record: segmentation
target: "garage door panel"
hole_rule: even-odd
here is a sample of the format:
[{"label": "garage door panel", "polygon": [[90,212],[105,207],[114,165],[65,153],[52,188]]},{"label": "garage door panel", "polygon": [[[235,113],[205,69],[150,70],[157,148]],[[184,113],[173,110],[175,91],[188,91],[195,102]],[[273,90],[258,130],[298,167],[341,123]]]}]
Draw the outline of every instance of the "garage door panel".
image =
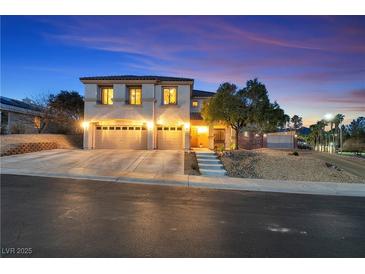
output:
[{"label": "garage door panel", "polygon": [[101,129],[97,129],[95,137],[95,148],[107,148],[130,149],[147,149],[147,131],[140,128],[139,130],[134,129],[134,127],[121,127],[121,129],[115,130],[117,129],[111,130],[104,127]]},{"label": "garage door panel", "polygon": [[268,148],[287,149],[292,149],[293,147],[293,137],[290,135],[271,135],[273,136],[268,135],[267,140],[267,146]]},{"label": "garage door panel", "polygon": [[181,127],[180,128],[176,127],[161,127],[157,129],[157,148],[160,149],[171,149],[169,150],[182,149],[183,147],[183,131]]}]

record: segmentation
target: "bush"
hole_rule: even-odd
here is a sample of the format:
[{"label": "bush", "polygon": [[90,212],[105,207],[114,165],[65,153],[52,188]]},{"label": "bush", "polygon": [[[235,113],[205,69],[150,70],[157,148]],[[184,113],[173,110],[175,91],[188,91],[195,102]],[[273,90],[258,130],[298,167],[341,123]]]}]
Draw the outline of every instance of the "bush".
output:
[{"label": "bush", "polygon": [[298,156],[299,156],[299,153],[297,151],[293,151],[295,152],[289,153],[289,155]]}]

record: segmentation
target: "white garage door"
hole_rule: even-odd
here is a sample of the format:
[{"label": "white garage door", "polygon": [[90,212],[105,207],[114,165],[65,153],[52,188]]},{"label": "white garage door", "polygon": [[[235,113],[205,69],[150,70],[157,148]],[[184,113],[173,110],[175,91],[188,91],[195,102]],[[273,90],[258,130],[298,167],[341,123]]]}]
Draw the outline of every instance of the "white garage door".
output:
[{"label": "white garage door", "polygon": [[147,149],[147,132],[146,127],[142,126],[96,126],[95,143],[95,148],[107,148],[130,149]]},{"label": "white garage door", "polygon": [[268,135],[267,138],[267,146],[268,148],[287,149],[292,149],[294,146],[293,140],[293,136],[291,135]]},{"label": "white garage door", "polygon": [[182,149],[183,147],[183,130],[181,126],[177,127],[157,127],[157,148],[160,149],[169,149],[173,150],[178,149]]}]

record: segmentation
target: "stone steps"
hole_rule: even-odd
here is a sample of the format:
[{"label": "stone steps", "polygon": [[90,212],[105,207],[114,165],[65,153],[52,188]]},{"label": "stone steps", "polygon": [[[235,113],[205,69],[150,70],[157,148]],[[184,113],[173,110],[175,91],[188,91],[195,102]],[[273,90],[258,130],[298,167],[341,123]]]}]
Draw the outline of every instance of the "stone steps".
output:
[{"label": "stone steps", "polygon": [[201,175],[206,176],[210,176],[219,177],[226,176],[226,172],[221,162],[213,151],[195,151]]}]

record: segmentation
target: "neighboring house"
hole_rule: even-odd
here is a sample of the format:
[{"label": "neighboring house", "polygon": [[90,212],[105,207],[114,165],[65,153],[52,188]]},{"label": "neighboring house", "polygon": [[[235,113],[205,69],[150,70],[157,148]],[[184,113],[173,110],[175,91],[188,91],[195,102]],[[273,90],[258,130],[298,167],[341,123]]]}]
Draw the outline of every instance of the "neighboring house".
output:
[{"label": "neighboring house", "polygon": [[41,109],[37,106],[33,104],[26,102],[1,96],[0,97],[0,104],[1,126],[1,134],[7,134],[30,133],[38,133],[41,124],[41,120],[42,114]]},{"label": "neighboring house", "polygon": [[231,136],[231,129],[221,125],[209,125],[202,120],[200,113],[203,102],[216,94],[212,92],[193,90],[194,80],[186,78],[155,76],[134,76],[125,75],[121,76],[81,77],[80,79],[85,86],[85,108],[84,117],[85,121],[84,142],[84,148],[112,148],[135,149],[189,149],[193,147],[207,147],[212,148],[216,145],[224,145],[229,148]]}]

